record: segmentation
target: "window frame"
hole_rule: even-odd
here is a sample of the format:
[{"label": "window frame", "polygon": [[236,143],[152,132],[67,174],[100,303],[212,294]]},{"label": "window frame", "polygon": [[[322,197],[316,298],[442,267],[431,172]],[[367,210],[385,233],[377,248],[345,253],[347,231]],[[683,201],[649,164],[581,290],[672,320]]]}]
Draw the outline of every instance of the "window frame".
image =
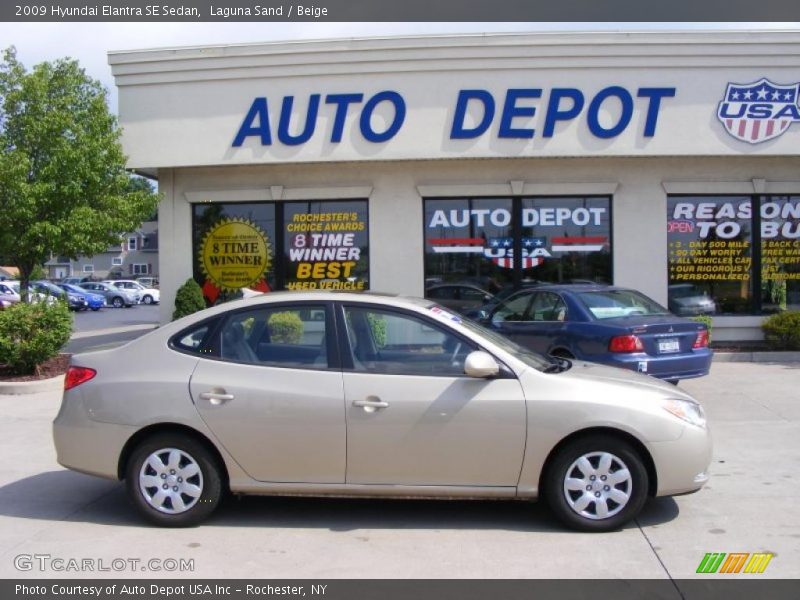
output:
[{"label": "window frame", "polygon": [[94,265],[92,264],[84,264],[82,267],[82,272],[85,273],[94,273]]},{"label": "window frame", "polygon": [[[294,301],[266,302],[248,306],[210,317],[206,320],[198,322],[171,337],[169,341],[169,347],[176,351],[205,359],[232,364],[236,364],[260,368],[275,368],[297,370],[330,371],[340,371],[340,358],[337,332],[332,304],[330,301]],[[255,363],[224,358],[220,357],[220,347],[219,338],[225,325],[240,314],[261,310],[277,311],[286,310],[295,310],[308,307],[322,307],[325,311],[326,350],[329,364],[325,367],[317,365],[299,366],[285,366],[269,363]],[[176,341],[191,331],[214,319],[218,321],[201,344],[202,352],[198,353],[185,350],[178,345]]]},{"label": "window frame", "polygon": [[[414,377],[459,378],[473,379],[463,372],[459,374],[445,373],[440,374],[432,373],[379,373],[357,370],[352,360],[353,352],[348,331],[345,312],[346,308],[354,308],[364,310],[373,310],[394,315],[401,317],[417,319],[425,327],[444,332],[456,338],[462,343],[473,349],[469,352],[480,350],[489,353],[497,362],[500,367],[499,373],[494,379],[517,378],[512,370],[493,353],[474,340],[447,326],[428,315],[404,308],[379,304],[364,302],[345,301],[336,303],[337,329],[340,333],[339,338],[339,352],[343,371],[374,376]],[[431,306],[438,305],[432,301]]]},{"label": "window frame", "polygon": [[136,236],[129,236],[127,239],[127,249],[129,252],[132,251],[137,251],[138,247],[138,240]]}]

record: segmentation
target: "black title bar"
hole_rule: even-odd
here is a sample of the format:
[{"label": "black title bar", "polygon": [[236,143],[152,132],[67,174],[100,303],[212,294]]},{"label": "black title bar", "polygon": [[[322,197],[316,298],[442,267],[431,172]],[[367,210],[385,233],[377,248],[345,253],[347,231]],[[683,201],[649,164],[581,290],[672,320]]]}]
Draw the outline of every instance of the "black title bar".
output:
[{"label": "black title bar", "polygon": [[311,0],[299,2],[264,0],[108,0],[98,2],[91,0],[4,0],[0,5],[0,20],[24,22],[94,21],[103,22],[197,22],[206,21],[273,22],[289,21],[300,22],[540,22],[785,22],[800,21],[800,2],[792,0],[673,0],[666,2],[639,0],[438,0]]}]

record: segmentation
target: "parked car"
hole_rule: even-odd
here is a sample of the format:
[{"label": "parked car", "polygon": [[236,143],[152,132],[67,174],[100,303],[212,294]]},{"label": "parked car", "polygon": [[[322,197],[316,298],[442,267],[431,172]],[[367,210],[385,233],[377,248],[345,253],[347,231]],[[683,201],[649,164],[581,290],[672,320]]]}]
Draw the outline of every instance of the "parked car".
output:
[{"label": "parked car", "polygon": [[693,284],[676,284],[668,286],[668,307],[670,311],[677,315],[685,316],[706,315],[711,315],[717,312],[716,302],[704,291],[699,289]]},{"label": "parked car", "polygon": [[61,283],[57,285],[62,289],[71,294],[82,297],[84,301],[84,309],[90,309],[93,311],[97,311],[105,305],[105,295],[94,293],[79,286],[70,284]]},{"label": "parked car", "polygon": [[[48,293],[37,292],[31,282],[29,286],[27,298],[27,303],[47,302],[49,304],[53,304],[59,301],[59,297]],[[21,302],[21,285],[19,281],[13,280],[6,280],[2,283],[11,290],[12,294],[9,295],[10,298],[14,296],[19,297]]]},{"label": "parked car", "polygon": [[593,284],[541,285],[518,292],[502,303],[473,313],[480,322],[534,351],[564,358],[584,360],[638,371],[675,383],[680,380],[708,375],[713,353],[708,347],[708,333],[706,325],[673,315],[665,308],[636,290]]},{"label": "parked car", "polygon": [[132,280],[108,280],[103,283],[107,283],[121,289],[131,290],[139,293],[141,302],[145,304],[158,304],[160,301],[160,292],[158,289],[148,288],[142,285],[140,282]]},{"label": "parked car", "polygon": [[65,291],[57,285],[49,281],[43,280],[37,280],[29,282],[29,289],[34,292],[43,296],[48,296],[62,301],[66,301],[70,310],[77,311],[87,309],[87,302],[83,295]]},{"label": "parked car", "polygon": [[136,278],[136,281],[140,284],[145,288],[150,289],[159,289],[159,278],[151,276],[141,276]]},{"label": "parked car", "polygon": [[472,309],[477,308],[493,300],[493,295],[485,290],[475,285],[464,283],[444,283],[428,287],[425,292],[425,297],[435,301],[443,306],[451,309],[463,314]]},{"label": "parked car", "polygon": [[590,531],[614,530],[637,516],[647,497],[694,492],[706,483],[712,446],[701,406],[685,391],[641,374],[595,364],[543,357],[430,301],[373,294],[318,292],[275,292],[207,309],[166,325],[119,348],[73,356],[65,380],[65,392],[53,430],[58,462],[67,468],[123,481],[133,504],[143,517],[162,526],[189,526],[210,516],[227,490],[238,493],[466,498],[546,499],[556,515],[569,526]]},{"label": "parked car", "polygon": [[7,306],[15,304],[21,301],[21,298],[17,290],[7,281],[2,281],[0,284],[0,300]]},{"label": "parked car", "polygon": [[68,277],[60,280],[60,283],[68,284],[73,285],[80,285],[85,282],[94,281],[93,276],[76,276],[72,277]]},{"label": "parked car", "polygon": [[118,308],[124,307],[128,308],[138,303],[140,299],[140,295],[137,291],[118,288],[107,283],[99,282],[85,282],[80,286],[86,290],[104,296],[106,304],[113,307]]}]

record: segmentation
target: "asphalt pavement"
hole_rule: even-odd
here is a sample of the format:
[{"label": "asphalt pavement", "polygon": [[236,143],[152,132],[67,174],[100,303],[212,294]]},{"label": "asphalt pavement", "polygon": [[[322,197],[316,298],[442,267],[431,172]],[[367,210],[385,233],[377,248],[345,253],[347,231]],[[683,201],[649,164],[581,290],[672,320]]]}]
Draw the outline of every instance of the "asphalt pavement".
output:
[{"label": "asphalt pavement", "polygon": [[[59,393],[0,397],[0,457],[0,578],[144,576],[278,578],[646,578],[675,579],[726,576],[695,574],[704,555],[710,552],[774,553],[766,571],[758,576],[739,574],[728,577],[800,578],[800,525],[795,507],[800,485],[800,405],[797,401],[800,364],[715,363],[710,376],[680,383],[705,405],[716,444],[710,482],[701,492],[687,496],[650,500],[638,520],[617,533],[582,534],[561,529],[543,504],[505,501],[433,501],[246,497],[227,501],[209,522],[193,529],[161,530],[143,523],[128,504],[122,484],[64,470],[55,461],[50,425],[59,406]],[[193,561],[193,570],[143,573],[138,571],[68,572],[47,569],[17,570],[14,560],[35,554],[100,561],[166,559]]]},{"label": "asphalt pavement", "polygon": [[156,327],[159,322],[159,305],[136,305],[128,308],[115,308],[109,307],[103,308],[98,311],[83,311],[74,313],[73,328],[73,334],[69,342],[61,351],[69,353],[77,353],[115,347],[142,335]]}]

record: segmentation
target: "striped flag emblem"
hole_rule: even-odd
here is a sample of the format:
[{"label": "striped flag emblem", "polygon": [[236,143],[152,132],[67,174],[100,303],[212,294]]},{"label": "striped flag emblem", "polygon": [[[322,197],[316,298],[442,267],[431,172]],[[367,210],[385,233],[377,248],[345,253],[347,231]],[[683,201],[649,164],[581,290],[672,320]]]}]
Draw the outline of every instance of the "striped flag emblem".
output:
[{"label": "striped flag emblem", "polygon": [[772,83],[766,77],[748,84],[728,84],[724,99],[719,103],[717,115],[727,132],[735,138],[746,143],[755,144],[776,138],[784,133],[792,123],[800,121],[800,107],[797,102],[800,91],[800,83],[785,85]]},{"label": "striped flag emblem", "polygon": [[551,249],[554,252],[594,252],[601,251],[607,242],[607,237],[601,236],[582,236],[580,237],[553,237]]}]

